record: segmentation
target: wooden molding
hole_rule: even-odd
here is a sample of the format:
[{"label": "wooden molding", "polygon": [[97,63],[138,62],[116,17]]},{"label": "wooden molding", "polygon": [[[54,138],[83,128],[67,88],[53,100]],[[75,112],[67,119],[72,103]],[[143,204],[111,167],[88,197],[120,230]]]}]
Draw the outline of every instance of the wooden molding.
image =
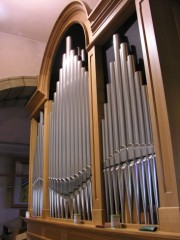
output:
[{"label": "wooden molding", "polygon": [[105,220],[105,216],[103,192],[103,182],[102,159],[102,152],[101,145],[102,147],[101,134],[101,127],[102,111],[104,100],[104,87],[102,67],[102,63],[101,54],[99,49],[94,47],[88,54],[89,62],[88,60],[89,66],[89,90],[90,112],[91,144],[92,173],[93,185],[92,184],[93,196],[93,222],[97,224],[104,224]]},{"label": "wooden molding", "polygon": [[[179,184],[179,173],[176,173],[176,169],[179,169],[179,163],[177,163],[178,154],[179,150],[175,149],[177,142],[179,142],[179,136],[180,134],[178,125],[180,114],[176,109],[179,109],[179,105],[180,101],[178,92],[179,86],[178,77],[180,73],[178,68],[173,70],[177,73],[175,78],[169,75],[172,70],[170,63],[169,67],[165,59],[169,60],[169,54],[166,54],[166,49],[168,45],[170,49],[178,47],[179,42],[164,43],[164,40],[161,35],[161,42],[159,34],[163,35],[164,27],[166,32],[164,38],[171,34],[171,29],[173,25],[171,17],[167,21],[163,18],[166,11],[169,17],[172,16],[170,12],[168,13],[176,1],[161,1],[157,0],[156,3],[149,0],[136,0],[136,6],[142,46],[148,89],[150,106],[155,148],[158,180],[160,204],[159,213],[159,223],[161,228],[165,231],[173,231],[180,232],[180,219],[179,208],[180,202],[178,198],[178,192],[180,191]],[[176,125],[176,133],[172,134],[172,130]],[[177,56],[173,55],[174,57],[173,61],[178,61]],[[175,93],[175,98],[173,102],[168,98],[173,98]],[[168,114],[173,111],[178,114]],[[159,50],[163,48],[163,55]],[[171,54],[173,54],[173,49]]]},{"label": "wooden molding", "polygon": [[39,81],[38,90],[43,93],[46,99],[50,98],[49,97],[49,91],[51,67],[53,58],[58,45],[65,33],[69,27],[76,23],[79,23],[82,27],[84,31],[86,45],[88,45],[91,38],[90,24],[87,18],[90,11],[87,5],[84,5],[84,3],[80,1],[73,1],[65,8],[59,17],[51,33],[45,52],[41,67],[40,73],[40,77]]},{"label": "wooden molding", "polygon": [[113,1],[106,0],[102,0],[104,1],[100,1],[96,8],[92,11],[88,18],[91,24],[91,29],[93,37],[92,41],[90,44],[89,48],[95,43],[99,45],[103,45],[114,32],[131,16],[134,11],[135,13],[135,8],[134,1],[128,0],[111,0]]},{"label": "wooden molding", "polygon": [[26,111],[30,111],[29,112],[31,116],[31,117],[35,117],[42,107],[46,100],[45,96],[41,91],[37,90],[36,91],[31,98],[25,108],[28,110]]},{"label": "wooden molding", "polygon": [[43,145],[44,143],[43,152],[43,157],[44,155],[43,164],[43,206],[42,217],[45,218],[49,217],[50,215],[49,195],[49,177],[48,179],[49,169],[49,148],[47,147],[49,144],[49,133],[50,117],[49,119],[50,112],[52,109],[52,101],[46,101],[44,108],[44,126],[46,126],[44,129],[44,140]]},{"label": "wooden molding", "polygon": [[178,207],[167,207],[163,208],[163,207],[158,209],[159,213],[160,225],[160,229],[161,231],[170,232],[176,232],[180,233],[180,208]]},{"label": "wooden molding", "polygon": [[34,158],[35,150],[37,135],[37,122],[33,117],[31,120],[30,132],[31,136],[30,141],[30,148],[29,165],[29,183],[28,200],[28,210],[30,211],[31,217],[33,214],[32,197],[33,197],[32,194],[33,194],[32,192],[33,176],[33,170]]},{"label": "wooden molding", "polygon": [[155,145],[155,149],[157,156],[157,161],[158,175],[160,195],[160,203],[162,207],[169,206],[178,206],[177,195],[177,188],[175,179],[174,168],[173,154],[172,147],[173,145],[171,136],[169,119],[168,114],[168,109],[165,93],[165,88],[163,74],[158,53],[158,44],[156,40],[151,12],[149,2],[149,0],[140,0],[136,1],[138,19],[142,44],[147,80],[149,97],[154,137]]},{"label": "wooden molding", "polygon": [[90,240],[109,240],[107,239],[115,240],[119,239],[120,240],[157,240],[176,240],[180,239],[180,234],[176,233],[165,233],[161,231],[151,232],[144,232],[137,229],[122,228],[120,229],[112,229],[109,227],[104,228],[96,227],[86,224],[75,224],[71,223],[61,222],[50,220],[45,220],[29,218],[30,219],[25,219],[28,225],[27,233],[29,238],[36,239],[42,239],[65,240],[85,240],[83,239]]}]

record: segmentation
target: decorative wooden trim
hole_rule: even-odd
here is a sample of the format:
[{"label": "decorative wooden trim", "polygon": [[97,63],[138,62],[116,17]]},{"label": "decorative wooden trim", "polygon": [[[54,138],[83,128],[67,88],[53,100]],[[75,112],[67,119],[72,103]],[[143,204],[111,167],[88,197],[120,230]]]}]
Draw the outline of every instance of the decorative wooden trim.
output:
[{"label": "decorative wooden trim", "polygon": [[44,94],[38,90],[36,90],[36,91],[31,98],[25,108],[28,110],[26,111],[30,111],[29,112],[31,116],[31,117],[35,117],[42,107],[46,100],[46,98]]},{"label": "decorative wooden trim", "polygon": [[48,220],[34,219],[30,218],[25,220],[28,224],[28,229],[27,231],[28,237],[35,239],[42,239],[65,240],[85,240],[83,239],[90,240],[109,240],[107,239],[115,240],[119,239],[120,240],[157,240],[175,240],[180,239],[180,234],[174,233],[165,233],[161,231],[153,232],[144,232],[137,229],[130,229],[122,228],[120,229],[102,228],[95,227],[91,225],[76,224],[70,223],[66,223]]},{"label": "decorative wooden trim", "polygon": [[29,189],[28,196],[28,209],[32,217],[33,213],[32,198],[32,186],[33,172],[34,158],[35,150],[37,135],[37,121],[34,119],[32,119],[31,121],[30,136],[31,134],[30,143],[30,148],[29,165],[29,187],[28,191]]},{"label": "decorative wooden trim", "polygon": [[106,0],[102,0],[104,1],[100,1],[96,8],[92,11],[88,18],[91,24],[91,29],[93,37],[92,41],[90,44],[89,48],[94,44],[103,45],[114,32],[131,16],[134,11],[135,13],[135,8],[134,1],[130,0],[111,0],[113,1]]},{"label": "decorative wooden trim", "polygon": [[[155,146],[158,157],[157,158],[159,186],[160,188],[160,198],[161,206],[177,206],[177,197],[172,197],[173,194],[177,195],[176,182],[173,180],[174,176],[174,169],[171,167],[174,165],[173,161],[172,145],[167,107],[163,80],[159,57],[158,54],[158,48],[155,36],[152,17],[149,2],[148,0],[139,0],[141,1],[136,1],[137,7],[138,18],[142,43],[144,58],[149,94],[150,105],[151,109],[154,134],[155,142]],[[165,193],[166,196],[162,197]],[[165,200],[164,197],[169,199]]]},{"label": "decorative wooden trim", "polygon": [[[136,0],[136,6],[141,39],[148,89],[151,114],[155,146],[155,150],[157,157],[157,171],[159,187],[160,207],[159,212],[160,226],[165,232],[166,230],[180,232],[180,216],[179,209],[180,201],[178,198],[179,173],[177,177],[175,168],[179,169],[179,165],[177,162],[176,158],[179,158],[178,152],[175,148],[176,144],[175,140],[179,141],[179,137],[180,133],[177,124],[180,120],[180,113],[168,115],[172,110],[176,112],[176,109],[179,108],[179,104],[180,100],[178,90],[180,86],[178,79],[180,72],[179,70],[175,69],[173,70],[177,73],[170,76],[172,72],[171,64],[167,68],[167,61],[163,59],[168,59],[170,54],[166,54],[166,47],[175,48],[175,43],[171,42],[165,44],[163,39],[158,39],[158,35],[163,34],[162,26],[165,26],[167,35],[163,36],[166,38],[170,29],[174,26],[169,18],[167,22],[164,18],[164,12],[168,13],[167,9],[171,9],[175,1],[161,1],[157,0],[156,3],[149,0]],[[176,124],[176,132],[173,137],[172,129],[175,127],[171,124]],[[170,61],[178,61],[178,58],[173,55],[175,58]],[[171,220],[167,220],[168,216],[171,216]],[[159,51],[163,48],[164,53]],[[169,99],[170,95],[174,100]],[[176,74],[176,78],[172,76]],[[173,83],[173,87],[169,86]],[[163,18],[163,23],[160,19]],[[161,11],[163,14],[161,17]],[[175,99],[173,96],[175,93]],[[166,23],[169,27],[166,26]]]},{"label": "decorative wooden trim", "polygon": [[102,76],[103,76],[102,68],[101,63],[102,65],[101,53],[98,48],[93,47],[88,54],[89,62],[88,60],[89,66],[89,85],[90,107],[90,113],[91,135],[91,149],[92,169],[93,189],[92,187],[93,195],[93,222],[100,225],[104,224],[105,220],[105,216],[103,192],[103,180],[102,163],[101,134],[101,126],[102,112],[104,100],[104,85]]},{"label": "decorative wooden trim", "polygon": [[49,129],[50,119],[49,117],[52,106],[52,101],[48,101],[45,103],[44,110],[44,127],[45,125],[44,132],[44,139],[43,156],[44,156],[43,161],[43,202],[42,217],[45,218],[50,217],[50,213],[49,198],[49,194],[48,179],[49,161],[49,148],[47,147],[49,144]]},{"label": "decorative wooden trim", "polygon": [[39,81],[38,90],[44,94],[46,99],[50,98],[49,97],[49,91],[51,67],[53,58],[58,45],[65,33],[69,27],[76,23],[79,23],[82,27],[83,28],[85,37],[86,45],[88,45],[91,37],[90,25],[88,20],[87,18],[90,11],[88,7],[82,2],[77,0],[72,2],[63,10],[63,11],[59,17],[54,27],[49,39],[45,52],[40,72],[40,77]]}]

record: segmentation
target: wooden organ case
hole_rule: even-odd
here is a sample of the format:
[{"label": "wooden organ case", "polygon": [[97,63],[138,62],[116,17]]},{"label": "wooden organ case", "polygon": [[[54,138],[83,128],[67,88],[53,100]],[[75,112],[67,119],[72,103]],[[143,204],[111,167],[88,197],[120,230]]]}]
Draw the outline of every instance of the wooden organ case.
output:
[{"label": "wooden organ case", "polygon": [[[180,239],[180,181],[179,177],[180,169],[180,130],[179,126],[180,118],[179,104],[180,100],[180,83],[178,79],[180,75],[180,34],[179,2],[175,0],[112,0],[102,0],[93,11],[79,1],[71,2],[64,10],[59,17],[50,36],[42,63],[37,90],[26,107],[31,113],[30,166],[29,193],[29,206],[30,218],[26,218],[28,239],[79,239]],[[156,227],[157,232],[147,232],[138,230],[143,226]],[[118,219],[119,227],[111,228],[111,220],[115,215]],[[82,221],[78,224],[74,224],[74,215],[79,215]]]}]

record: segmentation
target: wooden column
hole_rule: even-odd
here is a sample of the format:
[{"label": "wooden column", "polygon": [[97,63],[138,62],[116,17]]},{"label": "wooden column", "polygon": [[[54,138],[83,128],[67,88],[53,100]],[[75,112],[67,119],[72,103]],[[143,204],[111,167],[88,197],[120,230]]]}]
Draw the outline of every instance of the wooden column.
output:
[{"label": "wooden column", "polygon": [[33,214],[33,209],[32,202],[33,204],[32,198],[33,192],[32,188],[33,174],[33,170],[34,160],[36,144],[37,134],[37,121],[33,118],[31,119],[30,134],[31,138],[30,139],[30,145],[29,168],[29,180],[28,197],[28,212],[29,210],[31,217]]},{"label": "wooden column", "polygon": [[44,134],[43,153],[43,202],[42,217],[45,218],[49,217],[50,215],[49,196],[48,180],[49,162],[49,125],[50,119],[49,117],[52,106],[52,101],[46,101],[44,108]]},{"label": "wooden column", "polygon": [[180,9],[180,4],[175,0],[155,0],[136,0],[136,7],[142,45],[149,96],[151,113],[153,126],[153,131],[155,143],[155,149],[157,157],[157,165],[159,189],[160,201],[159,215],[160,223],[160,229],[164,231],[169,231],[180,232],[180,155],[180,99],[180,83],[179,79],[180,73],[180,19],[179,15]]},{"label": "wooden column", "polygon": [[101,51],[97,47],[93,47],[88,53],[89,73],[89,85],[90,107],[90,114],[91,136],[91,148],[92,170],[92,179],[93,185],[92,183],[93,199],[93,212],[92,217],[95,225],[102,225],[105,221],[105,217],[103,187],[103,181],[102,162],[101,135],[102,137],[101,130],[101,124],[102,114],[104,99],[104,87],[102,75],[102,66]]}]

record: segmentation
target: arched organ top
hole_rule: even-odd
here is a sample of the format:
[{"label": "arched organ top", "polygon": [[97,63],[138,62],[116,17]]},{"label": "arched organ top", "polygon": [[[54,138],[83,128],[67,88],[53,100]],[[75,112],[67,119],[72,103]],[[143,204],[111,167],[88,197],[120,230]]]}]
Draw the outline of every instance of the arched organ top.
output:
[{"label": "arched organ top", "polygon": [[90,143],[89,108],[88,81],[88,73],[85,68],[83,62],[85,58],[85,50],[79,50],[80,55],[75,55],[75,50],[71,49],[71,37],[66,37],[66,53],[63,54],[62,59],[62,67],[59,71],[59,80],[56,84],[56,92],[54,93],[52,109],[50,113],[50,127],[49,150],[49,182],[50,204],[50,211],[51,217],[66,218],[73,218],[73,213],[77,212],[81,214],[81,218],[89,220],[91,219],[92,200],[91,199],[91,166]]},{"label": "arched organ top", "polygon": [[[66,43],[66,38],[69,36],[73,36],[73,41],[71,41],[71,49],[73,49],[74,53],[75,54],[80,56],[81,55],[79,52],[81,48],[82,50],[85,46],[85,39],[84,30],[82,26],[78,23],[74,24],[70,27],[68,29],[61,39],[60,39],[58,43],[53,57],[51,70],[50,75],[49,94],[49,99],[53,100],[53,94],[56,90],[56,83],[59,78],[59,69],[62,68],[63,60],[63,54],[66,53],[66,49],[68,51]],[[87,66],[87,61],[82,63]]]},{"label": "arched organ top", "polygon": [[[132,222],[142,223],[141,212],[144,214],[144,222],[153,224],[158,221],[158,215],[157,211],[159,203],[158,198],[157,180],[156,173],[155,158],[149,108],[147,97],[146,86],[142,84],[142,76],[140,71],[136,71],[134,61],[134,55],[128,55],[128,48],[127,43],[120,43],[118,33],[113,36],[113,45],[115,60],[110,63],[110,83],[107,84],[107,103],[104,104],[104,118],[102,122],[103,154],[105,187],[106,199],[106,206],[107,220],[110,221],[110,215],[120,213],[121,217],[121,222]],[[135,204],[136,212],[136,216],[133,216],[133,201]],[[127,199],[127,210],[125,207],[125,199]],[[127,212],[129,215],[129,219],[127,219]]]}]

